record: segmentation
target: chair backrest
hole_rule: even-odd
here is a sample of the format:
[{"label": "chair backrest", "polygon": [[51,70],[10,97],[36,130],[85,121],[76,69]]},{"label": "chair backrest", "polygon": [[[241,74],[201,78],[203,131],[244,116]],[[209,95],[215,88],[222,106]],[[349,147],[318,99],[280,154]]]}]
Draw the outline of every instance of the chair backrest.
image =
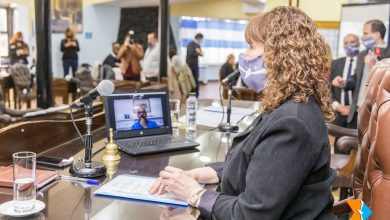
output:
[{"label": "chair backrest", "polygon": [[[374,124],[377,122],[371,119],[371,115],[373,106],[376,101],[378,90],[383,77],[384,71],[382,64],[383,61],[375,65],[371,71],[368,79],[366,85],[366,96],[361,107],[360,106],[358,117],[358,134],[360,146],[355,162],[354,177],[353,185],[354,193],[355,197],[359,198],[363,198],[363,190],[364,180],[367,164],[368,153],[371,146],[373,133],[376,131],[371,131],[369,136],[368,129],[370,124]],[[375,126],[371,125],[371,128],[375,129]]]},{"label": "chair backrest", "polygon": [[[378,141],[378,134],[382,133],[388,130],[384,125],[381,127],[377,126],[379,119],[378,114],[379,108],[382,108],[382,98],[385,88],[390,87],[390,59],[386,59],[376,64],[372,70],[366,85],[367,92],[363,103],[359,110],[358,130],[360,145],[356,160],[354,174],[354,181],[353,185],[355,197],[362,199],[367,205],[371,207],[373,198],[379,196],[373,194],[373,185],[378,179],[370,178],[374,175],[375,177],[377,173],[383,173],[382,166],[376,166],[374,171],[371,164],[377,165],[382,163],[384,158],[390,161],[390,151],[378,160],[375,156],[377,150],[375,146]],[[388,212],[390,208],[384,209],[379,208],[376,212]],[[390,114],[383,112],[381,117],[390,117]],[[390,145],[390,139],[387,140],[389,147]],[[389,194],[390,190],[386,193]],[[382,190],[382,194],[385,194]]]},{"label": "chair backrest", "polygon": [[99,73],[99,78],[100,80],[104,79],[113,80],[115,79],[115,72],[114,72],[112,67],[109,65],[108,65],[105,64],[101,66],[99,70],[100,70]]},{"label": "chair backrest", "polygon": [[15,86],[17,90],[24,89],[28,89],[32,87],[32,77],[26,65],[18,63],[15,63],[10,69],[10,74],[13,80]]},{"label": "chair backrest", "polygon": [[[371,147],[369,150],[366,174],[364,179],[365,186],[364,184],[363,198],[368,202],[373,213],[370,219],[380,220],[389,219],[390,209],[390,137],[389,133],[390,117],[390,58],[384,63],[386,71],[385,72],[377,94],[377,100],[373,107],[372,116],[376,123],[371,125],[375,126],[376,130]],[[368,134],[370,133],[373,128],[369,128]]]},{"label": "chair backrest", "polygon": [[80,85],[81,95],[82,95],[86,93],[94,88],[93,80],[91,70],[88,70],[90,69],[84,67],[80,67],[76,73],[76,78],[80,80]]}]

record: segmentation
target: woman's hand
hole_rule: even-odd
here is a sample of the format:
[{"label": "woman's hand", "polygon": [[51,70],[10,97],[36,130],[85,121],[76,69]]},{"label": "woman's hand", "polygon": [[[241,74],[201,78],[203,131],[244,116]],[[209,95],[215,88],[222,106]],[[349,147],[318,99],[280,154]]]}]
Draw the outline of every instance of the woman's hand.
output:
[{"label": "woman's hand", "polygon": [[215,170],[210,167],[204,167],[200,168],[197,168],[186,171],[185,172],[191,176],[200,183],[209,184],[215,184],[219,182],[219,179]]},{"label": "woman's hand", "polygon": [[197,181],[191,175],[184,171],[180,169],[168,166],[164,170],[160,172],[160,177],[152,187],[149,191],[150,194],[155,195],[159,195],[166,191],[173,194],[178,197],[178,198],[188,202],[190,195],[201,187]]}]

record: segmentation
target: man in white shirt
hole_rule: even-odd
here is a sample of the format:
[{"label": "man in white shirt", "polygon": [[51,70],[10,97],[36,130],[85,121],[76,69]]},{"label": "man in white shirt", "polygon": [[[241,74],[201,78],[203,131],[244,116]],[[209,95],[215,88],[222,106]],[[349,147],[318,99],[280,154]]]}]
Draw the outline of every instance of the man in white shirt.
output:
[{"label": "man in white shirt", "polygon": [[[342,78],[343,80],[347,80],[355,74],[355,70],[357,61],[357,56],[359,52],[359,36],[352,34],[347,34],[343,40],[346,57],[342,57],[338,59],[333,60],[331,70],[330,77],[329,81],[331,82],[337,78]],[[347,117],[350,111],[352,100],[352,96],[353,90],[351,89],[340,88],[335,86],[331,86],[332,97],[333,101],[332,106],[336,113],[336,117],[334,123],[340,126],[345,127],[351,127],[351,123],[347,123]]]},{"label": "man in white shirt", "polygon": [[158,37],[156,33],[152,32],[147,35],[147,38],[148,46],[146,50],[142,64],[141,80],[145,82],[146,81],[159,81],[159,74],[160,52],[160,46],[158,41]]}]

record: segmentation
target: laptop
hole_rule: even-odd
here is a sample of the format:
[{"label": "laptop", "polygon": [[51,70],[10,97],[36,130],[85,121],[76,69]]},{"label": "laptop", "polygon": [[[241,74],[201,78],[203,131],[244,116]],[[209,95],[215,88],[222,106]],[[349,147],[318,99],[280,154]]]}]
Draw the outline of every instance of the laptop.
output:
[{"label": "laptop", "polygon": [[172,129],[168,94],[166,90],[133,90],[129,91],[115,91],[111,95],[104,97],[104,101],[106,125],[106,132],[108,140],[109,138],[109,128],[113,128],[115,141],[119,149],[131,155],[139,155],[193,148],[200,145],[194,141],[172,135]]}]

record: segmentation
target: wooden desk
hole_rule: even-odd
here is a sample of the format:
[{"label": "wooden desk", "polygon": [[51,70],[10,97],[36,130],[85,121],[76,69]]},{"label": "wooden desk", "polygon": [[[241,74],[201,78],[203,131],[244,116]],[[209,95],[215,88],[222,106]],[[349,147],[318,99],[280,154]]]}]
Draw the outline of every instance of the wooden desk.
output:
[{"label": "wooden desk", "polygon": [[150,82],[148,82],[144,83],[140,81],[122,80],[112,80],[114,83],[116,91],[117,90],[124,90],[135,89],[139,89],[150,85]]},{"label": "wooden desk", "polygon": [[[141,219],[139,220],[160,219],[160,216],[165,215],[170,211],[164,207],[159,205],[127,200],[114,200],[94,196],[93,193],[97,188],[86,188],[74,183],[64,181],[60,181],[50,188],[38,193],[38,199],[46,202],[46,208],[40,213],[34,216],[29,217],[28,219],[87,219],[91,218],[102,219]],[[216,131],[209,131],[211,127],[198,126],[198,130],[194,136],[195,141],[200,142],[200,146],[194,149],[142,156],[134,157],[121,152],[121,160],[112,177],[121,174],[129,174],[149,176],[157,176],[160,170],[168,165],[178,167],[185,170],[203,166],[208,163],[218,161],[223,161],[234,134],[227,134]],[[81,142],[75,133],[70,136],[70,141],[64,142],[64,138],[58,137],[55,133],[59,132],[63,134],[70,132],[68,125],[64,122],[66,126],[60,130],[55,129],[60,125],[50,128],[48,123],[45,122],[47,127],[43,130],[53,129],[52,133],[42,132],[39,138],[30,142],[29,148],[37,148],[40,144],[45,149],[34,149],[39,153],[45,155],[67,157],[73,156],[76,158],[83,157],[84,153]],[[105,131],[104,124],[99,124],[101,119],[102,115],[96,115],[94,122],[97,128],[93,130],[95,140],[93,151],[95,152],[104,147],[105,143]],[[22,143],[7,142],[7,144],[0,143],[0,155],[4,155],[3,151],[10,153],[22,150],[22,148],[13,149]],[[12,199],[12,189],[0,188],[0,203],[7,201]],[[233,101],[234,106],[253,108],[255,106],[253,102],[239,102]],[[33,127],[22,127],[30,134],[22,133],[14,134],[27,139],[32,133]],[[182,136],[191,135],[186,133],[184,129],[174,130],[174,135]],[[205,106],[211,104],[214,100],[200,100],[200,106]],[[103,150],[92,159],[94,160],[101,161]],[[10,163],[9,157],[0,157],[1,161],[8,160]],[[58,171],[63,174],[68,174],[68,169]],[[104,182],[110,181],[110,177],[100,179]],[[79,120],[77,125],[82,126],[83,121]],[[0,139],[3,140],[1,134],[5,132],[0,129]],[[185,211],[185,209],[179,209],[174,212],[180,212]],[[48,145],[55,146],[49,149]],[[84,127],[80,127],[82,132]],[[0,215],[0,219],[5,217]],[[51,137],[57,137],[52,140]],[[50,140],[50,144],[46,142]],[[4,149],[6,145],[8,148]]]}]

